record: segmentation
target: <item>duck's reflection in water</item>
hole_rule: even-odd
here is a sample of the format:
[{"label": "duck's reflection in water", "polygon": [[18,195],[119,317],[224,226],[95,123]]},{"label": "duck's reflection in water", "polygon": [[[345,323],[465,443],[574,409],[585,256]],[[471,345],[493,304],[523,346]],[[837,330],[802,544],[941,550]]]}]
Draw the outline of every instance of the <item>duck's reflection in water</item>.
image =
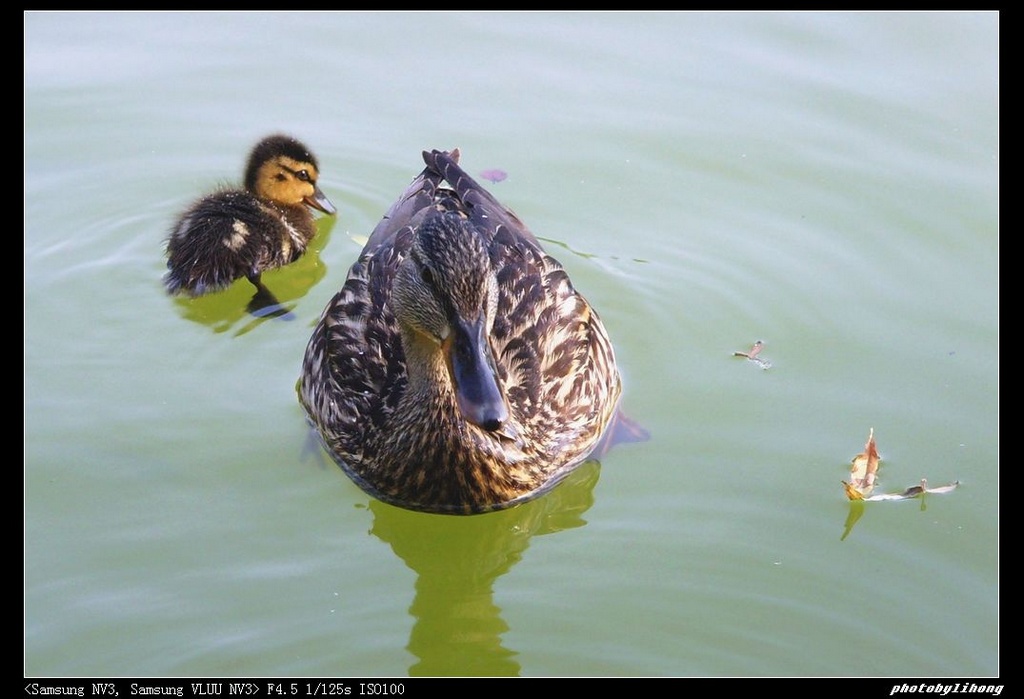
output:
[{"label": "duck's reflection in water", "polygon": [[390,545],[395,553],[417,574],[414,599],[409,609],[414,621],[407,648],[418,659],[409,669],[410,676],[515,676],[521,672],[515,651],[503,646],[502,635],[510,629],[493,598],[494,582],[520,560],[532,537],[585,525],[583,515],[593,503],[593,489],[601,473],[598,461],[583,464],[554,490],[535,500],[508,510],[468,517],[416,513],[373,501],[369,504],[374,517],[371,533]]}]

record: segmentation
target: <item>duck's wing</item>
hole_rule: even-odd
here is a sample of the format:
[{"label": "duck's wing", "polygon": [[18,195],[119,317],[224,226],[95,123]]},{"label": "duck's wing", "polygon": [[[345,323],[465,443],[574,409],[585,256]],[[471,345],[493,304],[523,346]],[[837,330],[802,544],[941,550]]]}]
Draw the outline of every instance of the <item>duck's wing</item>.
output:
[{"label": "duck's wing", "polygon": [[404,225],[389,233],[388,244],[361,256],[352,266],[342,287],[329,302],[311,336],[305,352],[299,389],[299,397],[313,425],[318,429],[334,458],[346,468],[364,460],[368,436],[384,428],[406,385],[405,359],[400,340],[400,331],[389,302],[394,276],[412,244],[412,231]]},{"label": "duck's wing", "polygon": [[427,171],[431,171],[448,183],[454,192],[463,210],[478,230],[487,231],[492,238],[500,226],[504,226],[512,234],[539,248],[539,244],[533,234],[514,212],[504,206],[463,169],[458,164],[458,149],[450,153],[437,150],[422,153],[427,167]]}]

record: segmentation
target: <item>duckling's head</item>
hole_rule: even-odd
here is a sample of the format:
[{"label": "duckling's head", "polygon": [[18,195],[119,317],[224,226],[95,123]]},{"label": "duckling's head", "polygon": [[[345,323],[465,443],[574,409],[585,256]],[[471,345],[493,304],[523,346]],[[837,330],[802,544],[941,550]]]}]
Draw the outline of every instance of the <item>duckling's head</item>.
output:
[{"label": "duckling's head", "polygon": [[316,159],[305,145],[293,138],[282,134],[277,134],[268,137],[259,142],[251,152],[245,173],[245,188],[259,197],[282,205],[293,206],[304,204],[328,214],[334,214],[336,210],[333,205],[318,187],[319,167]]},{"label": "duckling's head", "polygon": [[[398,270],[393,287],[394,312],[403,329],[403,337],[432,353],[441,352],[461,414],[466,420],[488,431],[498,431],[508,419],[508,408],[499,385],[493,352],[488,339],[495,317],[498,295],[497,280],[480,236],[465,218],[456,213],[439,213],[430,217],[417,229],[410,253]],[[410,366],[410,375],[417,369]]]}]

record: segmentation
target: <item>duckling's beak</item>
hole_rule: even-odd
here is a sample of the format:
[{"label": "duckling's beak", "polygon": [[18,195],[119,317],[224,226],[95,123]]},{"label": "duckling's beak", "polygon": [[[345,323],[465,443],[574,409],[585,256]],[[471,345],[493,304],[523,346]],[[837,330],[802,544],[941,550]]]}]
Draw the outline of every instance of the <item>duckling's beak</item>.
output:
[{"label": "duckling's beak", "polygon": [[510,416],[498,382],[497,373],[485,330],[484,313],[478,319],[472,322],[457,320],[444,345],[459,407],[464,417],[473,424],[492,432],[500,429]]},{"label": "duckling's beak", "polygon": [[314,186],[314,191],[312,195],[304,198],[304,202],[311,207],[319,210],[329,215],[336,214],[336,209],[319,187]]}]

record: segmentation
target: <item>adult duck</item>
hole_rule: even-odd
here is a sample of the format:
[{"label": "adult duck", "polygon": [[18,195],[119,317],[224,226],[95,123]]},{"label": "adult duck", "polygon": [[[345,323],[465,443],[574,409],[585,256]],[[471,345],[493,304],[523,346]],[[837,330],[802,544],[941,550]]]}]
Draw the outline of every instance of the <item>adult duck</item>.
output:
[{"label": "adult duck", "polygon": [[616,412],[622,385],[611,342],[595,310],[573,286],[563,267],[546,253],[528,228],[459,166],[459,152],[423,152],[426,167],[373,231],[343,286],[326,307],[307,345],[298,389],[300,402],[332,457],[362,489],[381,500],[404,508],[438,513],[471,514],[511,507],[550,489],[595,451]]}]

